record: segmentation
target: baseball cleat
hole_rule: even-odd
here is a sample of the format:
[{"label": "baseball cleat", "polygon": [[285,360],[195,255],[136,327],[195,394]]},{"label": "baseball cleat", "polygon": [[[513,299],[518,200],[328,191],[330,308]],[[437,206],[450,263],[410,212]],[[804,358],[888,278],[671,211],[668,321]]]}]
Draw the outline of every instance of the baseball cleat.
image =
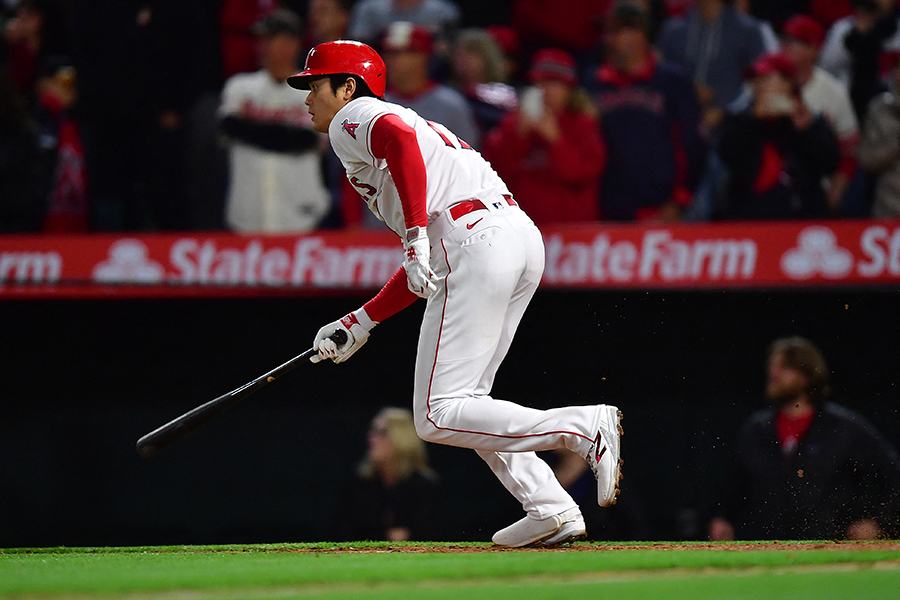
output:
[{"label": "baseball cleat", "polygon": [[543,547],[553,547],[583,539],[587,537],[584,519],[578,507],[563,512],[558,516],[563,519],[563,523],[555,534],[548,538],[537,542],[535,545]]},{"label": "baseball cleat", "polygon": [[620,438],[624,433],[621,423],[623,416],[621,411],[616,406],[602,405],[598,407],[598,416],[595,429],[597,433],[591,445],[586,458],[597,480],[598,504],[603,507],[613,506],[620,492],[619,483],[623,479],[622,470],[623,461],[620,455]]},{"label": "baseball cleat", "polygon": [[528,546],[555,546],[582,538],[586,536],[584,519],[578,507],[574,507],[556,515],[540,520],[526,516],[515,523],[495,533],[492,540],[496,545],[513,548]]}]

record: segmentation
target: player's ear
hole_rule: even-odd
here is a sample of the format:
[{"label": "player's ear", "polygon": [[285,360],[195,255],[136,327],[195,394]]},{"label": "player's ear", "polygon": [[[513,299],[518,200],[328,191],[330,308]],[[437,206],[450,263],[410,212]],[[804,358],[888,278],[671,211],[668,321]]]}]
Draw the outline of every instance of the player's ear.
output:
[{"label": "player's ear", "polygon": [[349,76],[342,87],[343,89],[342,95],[344,100],[348,101],[352,99],[356,93],[357,87],[356,80]]}]

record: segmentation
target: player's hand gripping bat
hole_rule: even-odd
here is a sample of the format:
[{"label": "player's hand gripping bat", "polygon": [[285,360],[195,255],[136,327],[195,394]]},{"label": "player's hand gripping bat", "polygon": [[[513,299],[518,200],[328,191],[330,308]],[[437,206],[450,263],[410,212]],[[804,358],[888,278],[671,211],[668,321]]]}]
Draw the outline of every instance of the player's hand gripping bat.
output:
[{"label": "player's hand gripping bat", "polygon": [[[136,445],[137,453],[146,458],[152,456],[159,450],[180,439],[201,426],[228,408],[236,404],[260,388],[292,370],[317,352],[317,348],[311,348],[263,375],[232,391],[197,407],[140,438]],[[340,346],[347,342],[347,333],[339,328],[329,337]]]}]

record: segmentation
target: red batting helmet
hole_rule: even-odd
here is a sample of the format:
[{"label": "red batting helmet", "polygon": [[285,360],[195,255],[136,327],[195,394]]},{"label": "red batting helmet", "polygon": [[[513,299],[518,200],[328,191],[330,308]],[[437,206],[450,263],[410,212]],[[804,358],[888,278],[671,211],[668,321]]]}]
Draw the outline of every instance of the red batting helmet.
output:
[{"label": "red batting helmet", "polygon": [[385,64],[381,56],[371,47],[360,42],[348,40],[337,40],[320,44],[311,49],[307,56],[304,70],[288,78],[287,83],[295,89],[309,90],[309,80],[315,78],[336,74],[346,73],[360,77],[377,97],[383,97],[385,93]]}]

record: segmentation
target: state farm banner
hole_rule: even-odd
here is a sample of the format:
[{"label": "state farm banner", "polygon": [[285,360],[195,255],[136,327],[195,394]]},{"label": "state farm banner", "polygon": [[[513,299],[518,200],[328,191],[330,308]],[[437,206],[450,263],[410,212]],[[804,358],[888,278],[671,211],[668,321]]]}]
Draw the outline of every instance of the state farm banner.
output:
[{"label": "state farm banner", "polygon": [[546,261],[544,284],[557,287],[668,288],[716,288],[827,285],[897,285],[900,281],[900,221],[873,220],[756,222],[646,226],[575,227],[545,232]]},{"label": "state farm banner", "polygon": [[139,234],[56,236],[0,236],[0,296],[168,296],[272,294],[318,292],[325,290],[379,288],[402,264],[402,246],[397,236],[388,231],[362,231],[354,233],[326,233],[304,236],[251,236],[223,233]]},{"label": "state farm banner", "polygon": [[[0,236],[0,298],[27,297],[177,296],[302,294],[375,290],[385,283],[403,261],[399,238],[386,230],[317,233],[297,236],[190,232],[174,234],[99,234],[78,236],[24,235]],[[558,288],[665,289],[708,289],[840,285],[900,285],[900,221],[834,221],[804,222],[688,224],[668,226],[587,224],[544,229],[546,263],[543,286]]]}]

